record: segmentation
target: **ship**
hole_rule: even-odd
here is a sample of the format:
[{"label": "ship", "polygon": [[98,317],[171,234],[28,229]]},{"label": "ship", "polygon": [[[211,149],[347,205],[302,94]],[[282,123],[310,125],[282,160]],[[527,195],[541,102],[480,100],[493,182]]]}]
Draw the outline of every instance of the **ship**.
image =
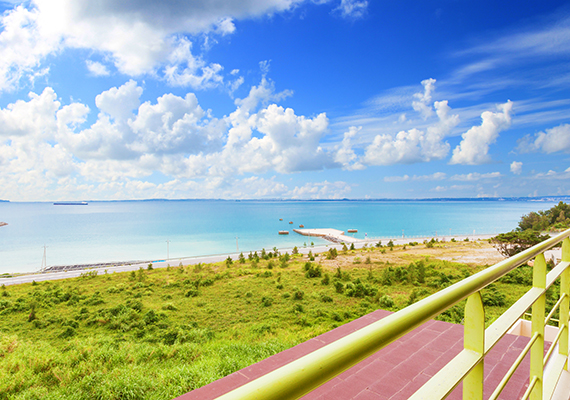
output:
[{"label": "ship", "polygon": [[84,201],[80,202],[54,202],[53,205],[88,205],[88,202]]}]

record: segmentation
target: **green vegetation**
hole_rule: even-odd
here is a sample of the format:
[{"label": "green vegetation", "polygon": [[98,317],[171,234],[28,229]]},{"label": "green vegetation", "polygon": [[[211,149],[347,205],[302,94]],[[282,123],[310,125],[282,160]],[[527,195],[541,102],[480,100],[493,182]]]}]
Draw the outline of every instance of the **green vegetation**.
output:
[{"label": "green vegetation", "polygon": [[546,211],[532,212],[522,217],[517,229],[519,231],[533,230],[536,231],[551,231],[564,230],[570,228],[570,205],[569,205],[561,201],[557,205]]},{"label": "green vegetation", "polygon": [[492,243],[503,256],[510,257],[535,245],[549,238],[549,235],[542,235],[536,231],[529,230],[525,231],[513,231],[497,235],[491,239]]},{"label": "green vegetation", "polygon": [[570,226],[570,205],[563,203],[561,200],[557,205],[546,211],[533,212],[522,216],[520,221],[516,230],[506,233],[500,234],[491,239],[491,243],[500,253],[506,257],[510,257],[535,245],[549,238],[549,235],[543,235],[539,232],[548,231],[556,231],[568,229]]},{"label": "green vegetation", "polygon": [[[488,243],[442,243],[436,250],[418,244],[406,250],[391,243],[392,251],[371,247],[342,254],[332,248],[321,255],[283,254],[262,252],[239,257],[236,261],[229,258],[218,264],[170,267],[166,269],[141,269],[127,273],[107,274],[87,273],[75,279],[0,287],[0,399],[170,399],[220,378],[267,357],[380,308],[396,311],[464,278],[486,267],[439,260],[432,257],[445,253],[447,245],[451,251],[489,245]],[[529,271],[522,269],[513,272],[485,291],[486,316],[489,324],[525,291],[529,283]],[[461,324],[464,306],[459,305],[437,317],[444,320]]]}]

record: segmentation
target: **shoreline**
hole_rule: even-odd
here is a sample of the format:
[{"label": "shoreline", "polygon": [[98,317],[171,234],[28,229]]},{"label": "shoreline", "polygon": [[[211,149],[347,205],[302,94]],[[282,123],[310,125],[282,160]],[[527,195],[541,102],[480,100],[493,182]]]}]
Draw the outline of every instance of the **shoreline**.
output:
[{"label": "shoreline", "polygon": [[[238,259],[240,253],[249,254],[249,251],[209,255],[189,256],[176,258],[142,261],[131,261],[109,262],[55,266],[48,267],[43,271],[19,273],[5,273],[8,277],[0,276],[0,285],[11,285],[52,280],[57,280],[78,277],[85,273],[97,271],[97,274],[102,273],[128,272],[142,268],[147,268],[151,262],[154,268],[176,267],[181,264],[185,265],[194,265],[200,263],[214,263],[223,261],[230,257],[234,260]],[[434,239],[441,241],[449,241],[453,239],[460,242],[466,239],[470,241],[487,240],[497,235],[495,234],[473,234],[469,235],[455,235],[419,237],[402,237],[358,239],[349,244],[354,244],[355,250],[367,246],[374,246],[380,241],[384,247],[390,240],[396,245],[404,245],[413,242],[421,243]],[[327,251],[331,248],[342,249],[342,244],[332,241],[328,244],[303,247],[298,247],[298,253],[307,254],[311,251],[319,254]],[[278,251],[283,254],[287,252],[291,254],[293,248],[279,248]],[[250,252],[260,252],[261,248]]]}]

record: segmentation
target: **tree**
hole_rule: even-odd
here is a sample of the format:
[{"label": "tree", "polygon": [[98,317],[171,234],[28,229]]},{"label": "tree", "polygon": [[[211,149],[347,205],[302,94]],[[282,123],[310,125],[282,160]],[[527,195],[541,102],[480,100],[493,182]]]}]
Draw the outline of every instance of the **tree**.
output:
[{"label": "tree", "polygon": [[491,239],[491,242],[496,249],[505,257],[510,257],[523,251],[549,238],[549,235],[542,235],[538,232],[530,230],[524,231],[513,231],[506,233],[499,234]]},{"label": "tree", "polygon": [[546,211],[532,212],[522,217],[518,225],[517,230],[518,231],[532,230],[539,231],[554,229],[564,229],[570,227],[570,209],[570,205],[560,201],[557,205]]}]

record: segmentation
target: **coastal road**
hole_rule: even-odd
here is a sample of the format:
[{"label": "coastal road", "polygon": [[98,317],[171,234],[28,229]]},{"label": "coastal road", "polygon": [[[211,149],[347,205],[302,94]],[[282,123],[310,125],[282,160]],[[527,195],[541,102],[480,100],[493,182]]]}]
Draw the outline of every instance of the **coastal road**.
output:
[{"label": "coastal road", "polygon": [[[125,272],[136,270],[140,268],[147,268],[149,261],[115,266],[107,266],[99,268],[89,268],[78,270],[24,274],[6,278],[0,277],[0,285],[4,285],[8,286],[17,284],[65,279],[78,277],[87,272],[95,271],[99,274]],[[240,253],[227,253],[225,254],[202,256],[188,257],[164,260],[158,260],[152,261],[153,268],[166,268],[167,266],[176,267],[181,263],[185,266],[189,265],[214,263],[226,260],[229,255],[234,261],[238,259]],[[401,237],[397,238],[372,238],[365,240],[360,240],[354,242],[355,248],[361,248],[365,245],[373,246],[380,240],[385,246],[391,239],[395,245],[406,244],[410,242],[416,242],[421,243],[425,240],[431,240],[432,237]],[[307,255],[309,251],[320,254],[327,251],[331,248],[341,249],[343,245],[331,243],[312,247],[304,247],[298,248],[299,252]],[[486,240],[496,235],[491,234],[486,235],[438,236],[437,240],[449,240],[453,237],[457,240],[463,240],[467,238],[470,240]],[[286,252],[291,253],[292,248],[285,248],[277,250],[283,254]],[[244,252],[245,257],[250,252]]]}]

